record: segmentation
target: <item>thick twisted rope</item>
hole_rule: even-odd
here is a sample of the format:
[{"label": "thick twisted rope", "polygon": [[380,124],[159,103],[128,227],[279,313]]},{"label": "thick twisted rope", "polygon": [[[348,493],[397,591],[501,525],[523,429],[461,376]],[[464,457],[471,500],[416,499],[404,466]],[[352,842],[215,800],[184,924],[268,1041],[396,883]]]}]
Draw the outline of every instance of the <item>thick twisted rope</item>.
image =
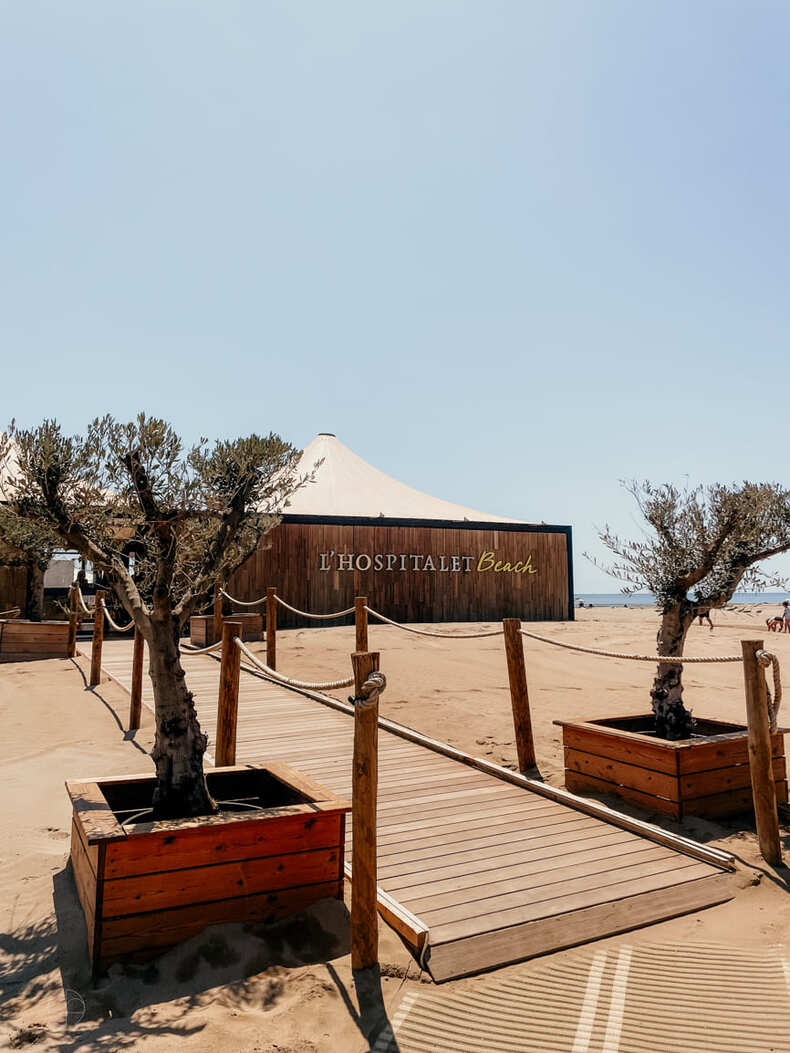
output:
[{"label": "thick twisted rope", "polygon": [[782,699],[782,689],[780,667],[778,658],[774,653],[763,650],[756,651],[756,657],[761,666],[765,667],[772,666],[774,692],[772,698],[770,689],[766,686],[770,731],[774,734],[778,728],[778,714]]},{"label": "thick twisted rope", "polygon": [[275,598],[280,605],[292,612],[307,618],[313,619],[330,620],[345,616],[355,612],[355,608],[353,607],[338,612],[322,614],[313,613],[302,611],[290,605],[280,597],[276,595]]},{"label": "thick twisted rope", "polygon": [[362,686],[360,696],[349,696],[348,701],[356,707],[360,709],[366,709],[371,707],[377,703],[380,695],[386,689],[386,679],[383,673],[376,671],[372,671],[368,676]]},{"label": "thick twisted rope", "polygon": [[86,605],[86,604],[79,585],[77,587],[77,593],[78,603],[84,613],[89,615],[93,615],[93,610]]},{"label": "thick twisted rope", "polygon": [[221,587],[220,593],[233,603],[239,606],[246,607],[251,607],[259,605],[266,601],[266,595],[254,601],[242,601],[233,597],[223,589]]},{"label": "thick twisted rope", "polygon": [[0,618],[15,618],[21,613],[21,609],[19,607],[15,607],[10,609],[6,611],[0,612]]},{"label": "thick twisted rope", "polygon": [[701,663],[720,663],[743,662],[742,655],[724,656],[678,656],[642,655],[618,652],[581,646],[554,639],[521,629],[521,635],[542,642],[577,652],[612,658],[664,664]]},{"label": "thick twisted rope", "polygon": [[429,637],[435,637],[447,639],[474,639],[500,636],[504,634],[504,629],[475,632],[476,633],[456,634],[417,629],[416,628],[398,623],[382,615],[369,607],[365,606],[367,613],[381,621],[407,632]]},{"label": "thick twisted rope", "polygon": [[125,626],[121,627],[116,623],[109,613],[106,606],[104,606],[104,611],[105,619],[112,629],[119,632],[125,632],[134,627],[134,620],[132,620]]},{"label": "thick twisted rope", "polygon": [[179,644],[180,653],[186,655],[200,655],[210,653],[222,647],[222,642],[220,641],[201,649],[185,648]]},{"label": "thick twisted rope", "polygon": [[325,691],[334,690],[350,686],[354,681],[353,677],[346,679],[320,683],[299,681],[285,676],[279,673],[260,660],[257,656],[246,647],[237,636],[234,641],[242,652],[253,665],[266,674],[269,678],[292,687],[301,688],[308,690]]}]

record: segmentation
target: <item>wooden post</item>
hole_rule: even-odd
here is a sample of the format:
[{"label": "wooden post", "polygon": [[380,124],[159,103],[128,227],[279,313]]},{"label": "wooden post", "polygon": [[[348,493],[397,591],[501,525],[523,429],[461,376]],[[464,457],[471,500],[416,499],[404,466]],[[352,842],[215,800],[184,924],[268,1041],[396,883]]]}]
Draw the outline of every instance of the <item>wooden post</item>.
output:
[{"label": "wooden post", "polygon": [[267,587],[266,592],[266,664],[272,669],[276,669],[276,645],[277,611],[276,587]]},{"label": "wooden post", "polygon": [[91,665],[90,680],[90,686],[98,686],[101,681],[101,663],[104,628],[104,591],[98,590],[95,595]]},{"label": "wooden post", "polygon": [[367,604],[367,597],[363,596],[359,596],[355,598],[355,615],[356,643],[355,652],[362,653],[368,651],[368,617],[366,608]]},{"label": "wooden post", "polygon": [[70,607],[68,637],[68,649],[67,653],[69,658],[74,658],[76,654],[76,641],[79,617],[78,602],[78,588],[76,584],[72,584],[70,591]]},{"label": "wooden post", "polygon": [[134,632],[133,659],[132,668],[129,725],[130,730],[139,729],[141,720],[143,673],[144,645],[144,638],[139,628],[135,627]]},{"label": "wooden post", "polygon": [[213,634],[211,644],[218,642],[222,636],[222,600],[221,587],[219,581],[215,585],[214,595],[213,616]]},{"label": "wooden post", "polygon": [[765,861],[773,866],[781,865],[782,859],[774,778],[772,762],[772,747],[765,678],[755,653],[763,648],[763,640],[743,640],[742,645],[746,698],[749,762],[756,823],[760,850]]},{"label": "wooden post", "polygon": [[503,619],[505,649],[506,653],[519,771],[524,773],[537,766],[533,737],[526,674],[523,641],[520,633],[521,623],[517,618]]},{"label": "wooden post", "polygon": [[[352,814],[353,830],[351,930],[352,970],[364,969],[375,965],[378,960],[377,868],[377,843],[378,721],[379,706],[377,701],[369,706],[355,705],[352,783]],[[363,685],[370,673],[379,669],[379,653],[353,653],[351,657],[355,681],[355,697],[361,697]]]},{"label": "wooden post", "polygon": [[215,767],[232,766],[236,761],[236,736],[241,653],[234,641],[235,636],[241,638],[242,626],[240,622],[226,621],[223,625],[216,736],[215,757]]}]

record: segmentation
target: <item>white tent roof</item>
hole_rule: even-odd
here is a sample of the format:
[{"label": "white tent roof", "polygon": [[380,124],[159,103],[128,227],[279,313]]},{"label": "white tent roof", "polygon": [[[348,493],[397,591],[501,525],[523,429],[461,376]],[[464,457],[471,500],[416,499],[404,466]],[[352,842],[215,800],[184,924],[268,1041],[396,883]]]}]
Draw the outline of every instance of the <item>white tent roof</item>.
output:
[{"label": "white tent roof", "polygon": [[368,464],[330,433],[321,433],[304,449],[298,468],[299,474],[309,473],[317,461],[324,460],[316,472],[315,482],[307,484],[297,491],[284,511],[286,515],[304,515],[375,518],[380,517],[454,521],[516,522],[505,517],[487,514],[427,495],[396,480]]}]

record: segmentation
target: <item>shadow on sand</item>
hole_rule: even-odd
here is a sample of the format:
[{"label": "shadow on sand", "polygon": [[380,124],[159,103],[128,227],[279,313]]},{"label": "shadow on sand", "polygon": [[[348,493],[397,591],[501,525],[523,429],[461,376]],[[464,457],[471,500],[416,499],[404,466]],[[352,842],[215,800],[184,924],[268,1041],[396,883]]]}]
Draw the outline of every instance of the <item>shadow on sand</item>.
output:
[{"label": "shadow on sand", "polygon": [[[390,1035],[379,969],[361,971],[352,978],[357,1001],[331,961],[349,954],[349,916],[342,901],[324,900],[298,915],[271,925],[256,923],[214,926],[145,964],[113,964],[105,975],[92,982],[85,926],[70,864],[53,876],[54,914],[40,921],[21,921],[0,937],[0,1035],[9,1040],[9,1048],[25,1048],[46,1043],[64,1053],[85,1049],[112,1051],[138,1049],[148,1038],[167,1036],[185,1039],[200,1033],[205,1025],[189,1013],[211,1005],[235,1011],[298,1007],[304,998],[339,994],[350,1016],[372,1049],[382,1035],[381,1050],[394,1053],[398,1047]],[[329,975],[306,967],[322,965]],[[28,1023],[37,1017],[46,1023]]]}]

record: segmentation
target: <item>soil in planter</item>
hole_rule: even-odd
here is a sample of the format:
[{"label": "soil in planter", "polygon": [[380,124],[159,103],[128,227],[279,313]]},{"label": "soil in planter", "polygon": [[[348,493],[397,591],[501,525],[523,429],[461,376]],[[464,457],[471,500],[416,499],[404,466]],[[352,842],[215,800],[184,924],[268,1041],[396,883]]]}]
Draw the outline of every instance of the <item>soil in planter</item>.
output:
[{"label": "soil in planter", "polygon": [[[648,714],[639,716],[602,719],[589,722],[597,725],[646,736],[662,742],[679,741],[666,739],[657,735],[653,716]],[[701,739],[708,740],[712,738],[744,733],[748,730],[745,725],[715,720],[697,719],[694,723],[690,739],[679,740],[686,742]]]},{"label": "soil in planter", "polygon": [[[252,770],[247,771],[221,772],[207,772],[208,790],[220,806],[220,811],[237,812],[241,810],[261,808],[274,808],[309,802],[307,796],[281,781],[266,770]],[[150,810],[153,787],[150,781],[137,783],[115,782],[99,783],[100,789],[117,820],[123,824],[138,817],[137,821],[147,821],[151,818],[142,814]]]}]

